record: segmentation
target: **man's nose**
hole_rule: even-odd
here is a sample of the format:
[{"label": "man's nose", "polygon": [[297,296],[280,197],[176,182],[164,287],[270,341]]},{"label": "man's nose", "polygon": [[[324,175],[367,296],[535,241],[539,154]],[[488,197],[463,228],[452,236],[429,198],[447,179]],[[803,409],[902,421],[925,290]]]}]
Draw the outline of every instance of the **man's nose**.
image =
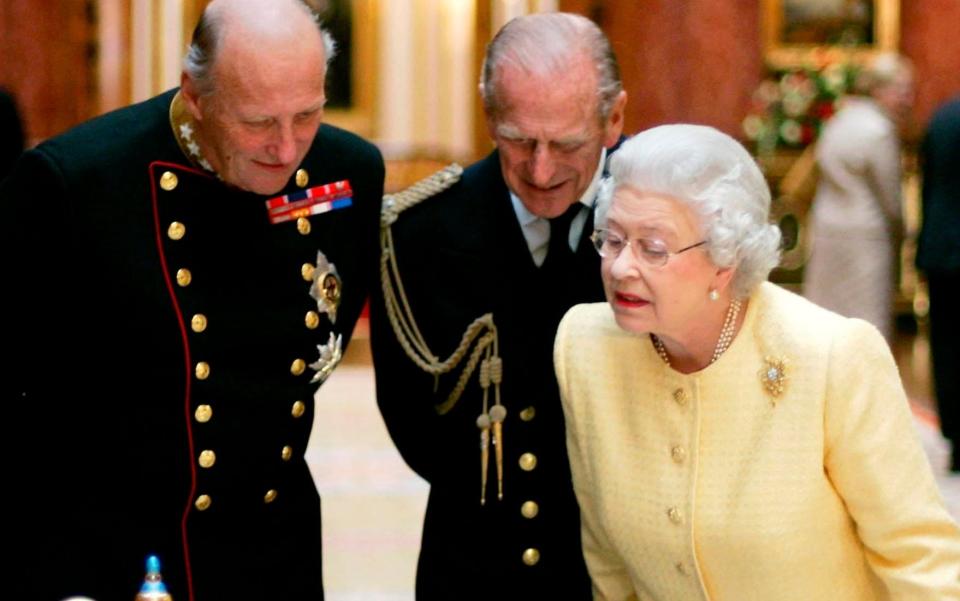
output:
[{"label": "man's nose", "polygon": [[290,124],[278,124],[277,128],[276,137],[272,145],[271,151],[275,158],[280,162],[285,164],[293,162],[296,157],[296,142],[292,125]]},{"label": "man's nose", "polygon": [[556,167],[554,158],[547,145],[538,143],[533,150],[532,155],[529,160],[529,170],[532,183],[541,187],[549,187],[556,173]]}]

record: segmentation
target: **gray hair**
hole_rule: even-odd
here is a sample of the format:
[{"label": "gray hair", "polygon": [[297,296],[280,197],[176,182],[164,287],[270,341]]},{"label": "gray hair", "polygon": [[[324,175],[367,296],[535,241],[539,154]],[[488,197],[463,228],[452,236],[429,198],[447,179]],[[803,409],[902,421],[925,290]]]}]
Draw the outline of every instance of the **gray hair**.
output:
[{"label": "gray hair", "polygon": [[895,52],[883,52],[874,56],[861,68],[856,77],[854,89],[858,94],[870,95],[878,88],[890,83],[904,73],[913,74],[913,63],[905,57]]},{"label": "gray hair", "polygon": [[732,288],[734,298],[747,297],[779,263],[780,230],[769,222],[771,194],[762,172],[745,148],[733,138],[711,127],[687,124],[672,124],[652,128],[636,135],[623,143],[610,159],[610,176],[604,179],[598,198],[597,223],[604,224],[616,188],[626,186],[640,191],[668,196],[688,205],[699,215],[710,258],[718,267],[736,267]]},{"label": "gray hair", "polygon": [[[193,32],[192,39],[183,60],[183,70],[195,84],[201,95],[209,95],[214,89],[212,71],[224,32],[222,11],[212,10],[208,8],[201,16]],[[297,0],[296,4],[316,23],[322,38],[327,67],[336,55],[337,45],[331,34],[322,27],[320,16],[313,8],[302,0]]]},{"label": "gray hair", "polygon": [[569,13],[539,13],[515,18],[503,26],[488,45],[481,75],[481,90],[484,107],[488,115],[497,116],[501,109],[497,93],[501,66],[512,64],[533,75],[548,75],[568,70],[571,60],[586,55],[595,66],[597,75],[599,117],[602,122],[607,119],[622,88],[619,66],[608,39],[594,22],[580,15]]}]

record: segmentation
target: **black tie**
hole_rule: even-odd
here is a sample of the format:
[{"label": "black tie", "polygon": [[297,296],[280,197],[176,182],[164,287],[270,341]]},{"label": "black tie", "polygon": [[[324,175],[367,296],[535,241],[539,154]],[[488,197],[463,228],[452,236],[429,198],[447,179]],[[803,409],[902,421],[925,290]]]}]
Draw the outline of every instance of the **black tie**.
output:
[{"label": "black tie", "polygon": [[570,226],[573,220],[580,212],[584,206],[579,202],[574,202],[564,213],[557,217],[549,219],[550,227],[550,236],[546,261],[561,259],[568,255],[572,254],[569,242],[569,238]]}]

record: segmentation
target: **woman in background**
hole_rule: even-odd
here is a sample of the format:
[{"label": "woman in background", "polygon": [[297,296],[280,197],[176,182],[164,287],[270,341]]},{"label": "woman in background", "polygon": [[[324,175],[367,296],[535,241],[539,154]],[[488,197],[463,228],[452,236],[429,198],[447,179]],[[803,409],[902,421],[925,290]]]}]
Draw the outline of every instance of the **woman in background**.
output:
[{"label": "woman in background", "polygon": [[811,229],[811,255],[805,269],[803,291],[809,300],[845,316],[865,319],[877,327],[889,342],[892,337],[896,265],[902,235],[900,143],[898,129],[908,117],[913,101],[913,70],[908,60],[895,54],[887,53],[876,56],[858,75],[855,87],[859,93],[846,99],[842,108],[827,122],[815,148],[820,177],[812,208]]},{"label": "woman in background", "polygon": [[581,512],[584,553],[597,599],[783,601],[905,599],[938,601],[960,598],[960,531],[945,509],[913,427],[912,418],[891,353],[877,329],[864,321],[840,317],[764,280],[778,261],[779,231],[768,223],[770,193],[762,175],[747,151],[729,136],[704,126],[670,125],[648,130],[627,141],[614,156],[600,196],[595,244],[602,257],[601,270],[608,303],[575,306],[562,320],[555,344],[555,364],[563,402],[574,486]]}]

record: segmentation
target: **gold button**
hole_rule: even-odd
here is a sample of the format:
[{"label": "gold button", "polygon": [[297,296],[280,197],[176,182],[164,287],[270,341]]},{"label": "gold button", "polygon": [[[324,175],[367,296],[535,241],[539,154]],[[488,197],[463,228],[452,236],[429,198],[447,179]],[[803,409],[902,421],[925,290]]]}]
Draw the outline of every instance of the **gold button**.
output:
[{"label": "gold button", "polygon": [[191,283],[192,279],[192,274],[189,269],[182,268],[177,271],[176,276],[176,281],[180,287],[186,287]]},{"label": "gold button", "polygon": [[212,500],[210,496],[205,494],[201,494],[195,501],[195,507],[200,511],[205,511],[211,506]]},{"label": "gold button", "polygon": [[168,236],[171,240],[180,240],[184,237],[186,228],[184,224],[175,221],[169,224],[167,232]]},{"label": "gold button", "polygon": [[536,468],[537,462],[537,457],[532,453],[525,453],[520,456],[519,460],[519,464],[522,470],[527,471],[531,471]]},{"label": "gold button", "polygon": [[304,414],[305,410],[305,404],[301,401],[298,400],[292,405],[291,414],[294,418],[299,418]]},{"label": "gold button", "polygon": [[677,562],[675,566],[677,570],[681,575],[685,576],[689,575],[689,570],[685,564],[681,562]]},{"label": "gold button", "polygon": [[682,524],[683,520],[683,516],[679,509],[675,507],[670,507],[667,512],[668,518],[675,524]]},{"label": "gold button", "polygon": [[301,168],[296,171],[295,177],[295,181],[298,186],[302,188],[308,184],[309,180],[309,176],[306,170]]},{"label": "gold button", "polygon": [[272,502],[276,499],[278,493],[275,489],[270,489],[265,493],[264,498],[264,502],[268,504]]},{"label": "gold button", "polygon": [[308,311],[305,316],[305,324],[307,328],[312,330],[317,328],[320,322],[319,314],[314,311]]},{"label": "gold button", "polygon": [[685,390],[681,388],[677,388],[673,393],[673,397],[676,403],[682,406],[686,404],[687,398]]},{"label": "gold button", "polygon": [[281,455],[283,461],[289,461],[292,457],[293,450],[291,446],[288,445],[283,447]]},{"label": "gold button", "polygon": [[167,191],[171,191],[177,187],[178,183],[178,177],[174,173],[169,171],[165,171],[161,176],[160,181],[160,185],[163,190]]},{"label": "gold button", "polygon": [[315,269],[314,265],[310,263],[304,263],[301,268],[301,273],[302,277],[305,281],[312,282],[313,277]]},{"label": "gold button", "polygon": [[197,407],[195,411],[195,417],[197,421],[201,423],[205,423],[209,421],[212,417],[212,407],[206,404],[202,404]]},{"label": "gold button", "polygon": [[540,553],[538,549],[534,548],[527,548],[523,553],[523,562],[528,566],[534,566],[539,562],[540,558]]},{"label": "gold button", "polygon": [[534,501],[527,501],[522,504],[521,509],[521,513],[525,518],[530,519],[534,518],[538,514],[539,508],[538,504]]},{"label": "gold button", "polygon": [[208,363],[204,362],[200,362],[196,364],[195,373],[196,377],[200,380],[205,380],[209,377],[210,373],[210,367]]},{"label": "gold button", "polygon": [[299,217],[297,220],[296,225],[298,232],[303,235],[308,235],[311,230],[311,226],[310,222],[307,218],[303,217]]},{"label": "gold button", "polygon": [[298,358],[292,362],[290,369],[291,374],[295,376],[299,376],[305,371],[306,365],[304,360]]},{"label": "gold button", "polygon": [[533,420],[536,414],[535,407],[529,406],[520,411],[519,415],[522,421],[527,422]]},{"label": "gold button", "polygon": [[191,328],[194,332],[199,333],[203,332],[207,327],[208,322],[206,316],[198,313],[193,316],[191,320]]},{"label": "gold button", "polygon": [[210,450],[203,450],[199,456],[198,462],[201,467],[206,468],[210,468],[215,464],[216,460],[216,456],[214,451]]},{"label": "gold button", "polygon": [[686,456],[686,450],[681,446],[678,445],[671,448],[671,456],[673,460],[677,463],[681,463],[685,460]]}]

